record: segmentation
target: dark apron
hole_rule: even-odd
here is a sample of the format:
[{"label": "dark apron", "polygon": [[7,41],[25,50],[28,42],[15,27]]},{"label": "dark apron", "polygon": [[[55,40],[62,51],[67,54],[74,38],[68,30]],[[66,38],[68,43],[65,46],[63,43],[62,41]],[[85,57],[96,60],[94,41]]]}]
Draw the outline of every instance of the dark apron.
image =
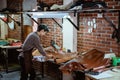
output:
[{"label": "dark apron", "polygon": [[32,54],[32,50],[27,51],[23,52],[24,54],[25,67],[26,73],[30,73],[33,67],[31,66],[33,65],[32,61],[33,57]]}]

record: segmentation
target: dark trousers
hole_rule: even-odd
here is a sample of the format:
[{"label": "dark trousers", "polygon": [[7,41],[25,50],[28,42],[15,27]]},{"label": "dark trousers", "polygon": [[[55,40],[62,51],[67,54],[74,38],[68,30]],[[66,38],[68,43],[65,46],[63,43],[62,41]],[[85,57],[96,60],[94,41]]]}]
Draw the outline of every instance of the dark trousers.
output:
[{"label": "dark trousers", "polygon": [[[29,55],[31,53],[27,54],[29,53],[24,53],[27,55],[24,55],[24,57],[19,56],[19,61],[21,68],[21,73],[20,80],[28,80],[28,77],[29,77],[29,80],[35,80],[36,75],[35,72],[35,71],[32,65],[33,65],[32,61],[32,57],[33,56]],[[27,76],[29,75],[31,76]]]}]

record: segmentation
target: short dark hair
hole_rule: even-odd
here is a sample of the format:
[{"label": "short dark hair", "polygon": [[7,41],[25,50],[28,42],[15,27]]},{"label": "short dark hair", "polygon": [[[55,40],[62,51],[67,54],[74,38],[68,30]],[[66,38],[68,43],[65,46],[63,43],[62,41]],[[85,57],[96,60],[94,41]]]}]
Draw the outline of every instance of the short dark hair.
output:
[{"label": "short dark hair", "polygon": [[47,32],[49,32],[49,28],[45,25],[44,24],[40,24],[37,29],[37,31],[39,31],[43,30]]}]

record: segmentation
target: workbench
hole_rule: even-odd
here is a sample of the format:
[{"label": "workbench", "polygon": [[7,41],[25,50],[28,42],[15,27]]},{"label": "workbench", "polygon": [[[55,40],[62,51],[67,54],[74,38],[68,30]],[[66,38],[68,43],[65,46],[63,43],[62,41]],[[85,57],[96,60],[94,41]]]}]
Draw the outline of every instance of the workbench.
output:
[{"label": "workbench", "polygon": [[60,65],[55,63],[51,61],[40,62],[40,61],[33,60],[33,65],[36,71],[36,72],[40,72],[41,76],[41,78],[46,78],[44,77],[49,76],[55,79],[56,80],[62,80],[62,73],[59,69]]},{"label": "workbench", "polygon": [[[17,59],[17,55],[19,54],[17,50],[18,49],[22,47],[18,46],[0,46],[1,53],[0,54],[3,56],[1,56],[3,60],[4,61],[0,61],[3,63],[3,67],[7,73],[10,72],[12,72],[8,69],[9,65],[8,67],[9,61],[8,59],[11,58],[11,57]],[[13,61],[15,62],[19,61],[17,60]],[[13,53],[14,51],[15,55]],[[12,53],[11,51],[12,49]],[[10,54],[10,57],[9,56]]]}]

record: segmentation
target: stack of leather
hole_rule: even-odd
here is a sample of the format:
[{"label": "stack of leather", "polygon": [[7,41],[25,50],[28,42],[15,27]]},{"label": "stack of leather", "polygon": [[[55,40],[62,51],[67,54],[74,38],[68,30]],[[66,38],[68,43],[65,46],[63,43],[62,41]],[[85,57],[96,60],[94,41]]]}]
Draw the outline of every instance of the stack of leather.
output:
[{"label": "stack of leather", "polygon": [[96,49],[91,49],[93,50],[90,50],[83,54],[83,55],[71,60],[71,61],[68,62],[63,65],[60,66],[61,71],[64,71],[62,72],[67,71],[71,71],[69,72],[77,70],[82,71],[90,71],[91,70],[97,72],[103,72],[101,71],[105,70],[105,68],[111,65],[111,60],[109,59],[105,59],[104,56],[105,53]]},{"label": "stack of leather", "polygon": [[105,59],[104,56],[105,53],[96,49],[93,49],[87,52],[85,53],[87,54],[82,55],[84,56],[79,59],[78,57],[78,59],[80,64],[81,64],[87,69],[92,69],[97,70],[95,69],[103,68],[109,66],[110,66],[111,62],[111,60],[109,59]]}]

